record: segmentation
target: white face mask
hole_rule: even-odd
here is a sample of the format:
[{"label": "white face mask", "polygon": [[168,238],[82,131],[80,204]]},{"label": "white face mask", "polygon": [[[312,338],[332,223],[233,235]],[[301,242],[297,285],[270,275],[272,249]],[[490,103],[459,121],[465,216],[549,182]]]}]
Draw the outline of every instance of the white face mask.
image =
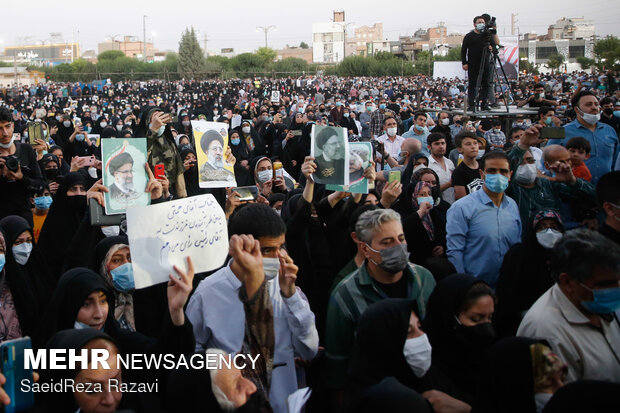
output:
[{"label": "white face mask", "polygon": [[248,126],[244,127],[242,127],[242,132],[245,134],[249,134],[250,132],[250,127]]},{"label": "white face mask", "polygon": [[280,261],[278,258],[274,258],[262,257],[265,276],[266,280],[271,280],[278,276],[280,268]]},{"label": "white face mask", "polygon": [[536,233],[536,237],[540,245],[547,249],[550,249],[562,238],[563,234],[562,232],[555,230],[551,228],[547,228]]},{"label": "white face mask", "polygon": [[107,127],[108,123],[107,125],[107,122],[101,122],[100,124],[101,128],[103,128]]},{"label": "white face mask", "polygon": [[395,136],[397,132],[397,128],[395,127],[389,127],[391,128],[387,128],[387,134],[390,136]]},{"label": "white face mask", "polygon": [[120,226],[116,225],[117,226],[102,226],[101,229],[102,233],[107,237],[116,236],[118,236],[120,232]]},{"label": "white face mask", "polygon": [[442,125],[446,126],[449,125],[449,118],[446,118],[441,120]]},{"label": "white face mask", "polygon": [[16,262],[21,265],[25,265],[27,262],[32,251],[33,247],[32,243],[28,243],[24,242],[24,243],[12,247],[12,251]]},{"label": "white face mask", "polygon": [[478,149],[478,154],[476,158],[476,159],[480,159],[484,156],[485,152],[485,150],[484,149],[480,149],[479,151]]},{"label": "white face mask", "polygon": [[593,114],[585,113],[580,109],[579,108],[579,112],[581,112],[583,120],[587,123],[591,125],[595,125],[596,123],[600,121],[600,113],[596,114]]},{"label": "white face mask", "polygon": [[536,178],[537,174],[537,169],[535,164],[525,164],[521,165],[517,168],[515,178],[517,182],[524,184],[530,184],[534,182]]},{"label": "white face mask", "polygon": [[76,320],[74,323],[74,329],[82,329],[91,328],[90,326],[86,324]]},{"label": "white face mask", "polygon": [[70,121],[63,121],[63,126],[66,127],[70,127],[71,123]]},{"label": "white face mask", "polygon": [[422,334],[424,335],[406,340],[403,351],[405,357],[411,369],[417,377],[423,377],[431,366],[431,362],[432,348],[426,334]]},{"label": "white face mask", "polygon": [[536,408],[536,412],[538,413],[542,413],[544,408],[551,398],[552,398],[553,394],[551,393],[535,393],[534,399],[535,399]]},{"label": "white face mask", "polygon": [[123,127],[123,125],[116,125],[116,127],[117,131],[121,131]]},{"label": "white face mask", "polygon": [[94,167],[89,167],[88,169],[88,173],[91,178],[96,179],[97,179],[97,169]]},{"label": "white face mask", "polygon": [[264,183],[272,179],[273,173],[274,172],[270,169],[267,170],[259,171],[257,175],[257,180],[258,178],[259,183]]}]

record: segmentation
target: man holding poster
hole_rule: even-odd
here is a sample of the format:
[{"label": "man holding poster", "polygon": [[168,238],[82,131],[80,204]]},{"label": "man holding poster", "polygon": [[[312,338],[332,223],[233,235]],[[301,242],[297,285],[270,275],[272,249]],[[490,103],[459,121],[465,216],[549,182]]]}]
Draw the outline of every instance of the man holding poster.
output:
[{"label": "man holding poster", "polygon": [[315,157],[315,162],[317,166],[317,170],[312,176],[316,183],[326,184],[349,185],[349,174],[345,174],[349,161],[349,153],[346,128],[313,125],[312,134],[311,156]]}]

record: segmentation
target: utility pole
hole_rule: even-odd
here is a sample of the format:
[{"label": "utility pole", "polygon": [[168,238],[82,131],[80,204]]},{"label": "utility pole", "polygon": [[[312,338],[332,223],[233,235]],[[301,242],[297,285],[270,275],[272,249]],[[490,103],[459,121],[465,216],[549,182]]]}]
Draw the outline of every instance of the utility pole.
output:
[{"label": "utility pole", "polygon": [[267,36],[270,29],[276,29],[276,26],[272,25],[269,26],[265,27],[261,26],[257,26],[256,29],[258,32],[258,29],[263,30],[265,39],[265,48],[269,47],[268,46]]},{"label": "utility pole", "polygon": [[208,39],[206,34],[205,33],[203,37],[204,45],[204,53],[205,57],[208,57],[207,47],[207,43]]},{"label": "utility pole", "polygon": [[511,35],[514,36],[515,34],[515,24],[519,21],[515,18],[519,15],[516,13],[512,13],[511,16]]},{"label": "utility pole", "polygon": [[146,62],[146,49],[147,51],[146,44],[146,20],[147,16],[145,15],[143,15],[143,61]]}]

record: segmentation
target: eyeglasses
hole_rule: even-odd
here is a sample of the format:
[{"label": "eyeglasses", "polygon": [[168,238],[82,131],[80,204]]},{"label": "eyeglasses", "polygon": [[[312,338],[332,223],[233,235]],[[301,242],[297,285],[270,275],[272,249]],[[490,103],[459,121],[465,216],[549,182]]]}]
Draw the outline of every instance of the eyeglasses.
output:
[{"label": "eyeglasses", "polygon": [[122,174],[132,174],[136,171],[133,169],[129,170],[123,171],[120,170],[118,170],[115,172]]}]

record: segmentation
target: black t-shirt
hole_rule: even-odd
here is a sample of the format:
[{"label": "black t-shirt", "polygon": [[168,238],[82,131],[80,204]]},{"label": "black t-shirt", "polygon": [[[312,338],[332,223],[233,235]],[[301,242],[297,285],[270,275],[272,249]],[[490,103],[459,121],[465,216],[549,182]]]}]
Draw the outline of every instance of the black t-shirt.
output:
[{"label": "black t-shirt", "polygon": [[[530,100],[528,100],[529,106],[531,108],[538,108],[544,106],[548,106],[550,105],[546,102],[542,101],[537,101],[534,99]],[[543,100],[548,100],[555,101],[555,99],[550,95],[545,95]]]},{"label": "black t-shirt", "polygon": [[395,283],[389,284],[384,284],[379,282],[375,280],[375,282],[380,289],[385,292],[388,297],[393,298],[407,298],[407,293],[408,287],[407,282],[407,278],[404,273],[399,280]]},{"label": "black t-shirt", "polygon": [[480,66],[482,55],[482,50],[485,43],[483,34],[477,34],[474,30],[465,35],[462,45],[461,58],[463,65],[468,64],[468,72],[477,71]]},{"label": "black t-shirt", "polygon": [[452,175],[452,180],[453,186],[464,186],[466,189],[466,193],[469,194],[475,192],[481,188],[484,182],[482,181],[479,169],[474,169],[470,168],[462,161],[455,169]]}]

